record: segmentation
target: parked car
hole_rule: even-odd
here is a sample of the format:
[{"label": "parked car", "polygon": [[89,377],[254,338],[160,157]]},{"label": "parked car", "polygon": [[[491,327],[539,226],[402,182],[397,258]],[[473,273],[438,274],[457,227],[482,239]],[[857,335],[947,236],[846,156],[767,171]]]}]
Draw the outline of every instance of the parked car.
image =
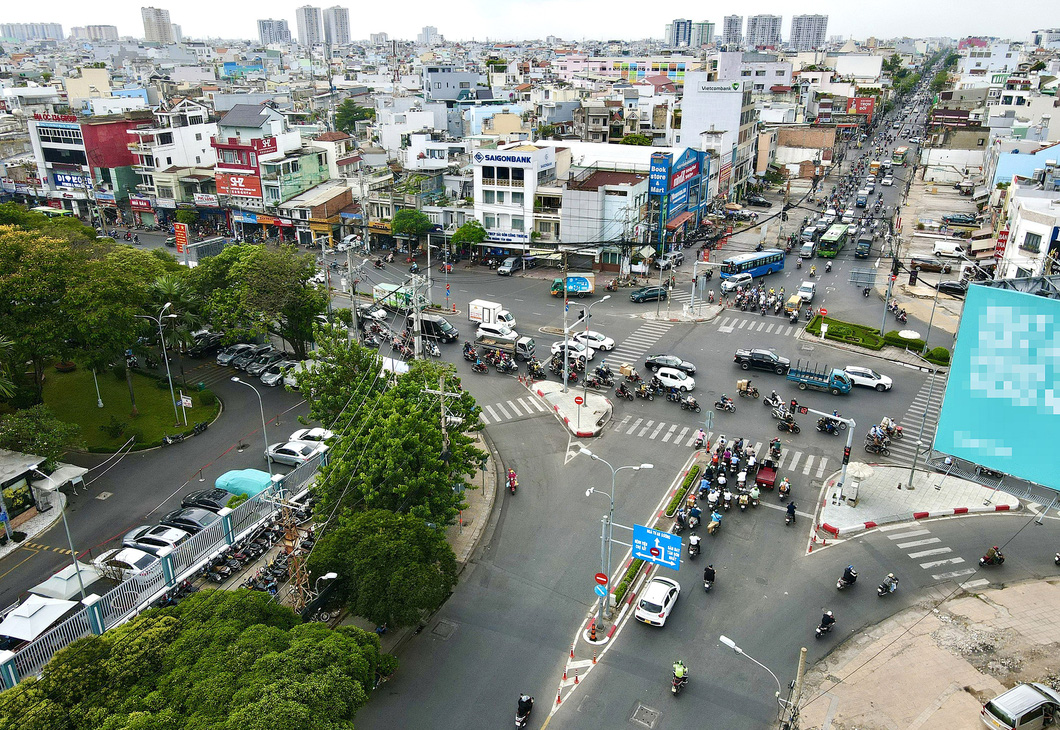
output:
[{"label": "parked car", "polygon": [[259,357],[273,351],[273,346],[268,344],[254,346],[250,349],[243,352],[235,357],[232,361],[232,366],[240,370],[246,370],[249,365]]},{"label": "parked car", "polygon": [[766,198],[756,195],[750,195],[745,198],[744,203],[747,205],[766,208],[770,208],[772,204]]},{"label": "parked car", "polygon": [[240,343],[230,346],[219,353],[215,360],[216,364],[223,366],[230,366],[235,358],[240,356],[252,349],[255,346],[244,343]]},{"label": "parked car", "polygon": [[246,366],[246,372],[251,376],[260,376],[266,369],[272,365],[287,360],[288,354],[281,351],[273,350],[256,358]]},{"label": "parked car", "polygon": [[218,488],[212,488],[192,491],[182,497],[181,504],[182,508],[195,507],[206,509],[214,512],[218,512],[225,507],[233,495],[228,491]]},{"label": "parked car", "polygon": [[753,281],[753,277],[750,273],[744,272],[733,275],[722,281],[721,286],[721,292],[728,293],[734,291],[739,287],[745,287],[750,285]]},{"label": "parked car", "polygon": [[265,457],[273,462],[295,466],[299,466],[315,456],[327,450],[326,446],[320,442],[298,441],[273,443],[266,450]]},{"label": "parked car", "polygon": [[334,437],[334,432],[321,427],[300,429],[292,433],[288,441],[324,442]]},{"label": "parked car", "polygon": [[286,373],[297,365],[297,361],[289,360],[282,360],[272,364],[260,374],[260,379],[263,384],[270,387],[275,387],[283,383]]},{"label": "parked car", "polygon": [[[1037,730],[1053,727],[1060,712],[1060,694],[1047,685],[1039,683],[1022,683],[987,702],[981,710],[981,721],[985,726],[994,730]],[[1047,713],[1050,721],[1046,721]]]},{"label": "parked car", "polygon": [[681,587],[677,581],[666,577],[656,576],[647,584],[642,591],[633,616],[640,622],[662,627],[672,611],[680,595]]},{"label": "parked car", "polygon": [[684,260],[683,254],[679,252],[670,252],[664,254],[655,260],[655,268],[662,270],[669,269],[683,264]]},{"label": "parked car", "polygon": [[576,333],[571,337],[574,341],[579,342],[588,346],[594,350],[609,351],[615,348],[615,340],[596,331],[591,330]]},{"label": "parked car", "polygon": [[122,543],[125,547],[138,549],[156,556],[162,548],[175,548],[184,542],[190,537],[190,533],[184,530],[164,525],[142,525],[127,532],[123,538]]},{"label": "parked car", "polygon": [[[567,352],[570,357],[576,358],[584,364],[588,360],[592,360],[595,356],[595,351],[580,342],[574,341],[570,341],[566,343],[567,347]],[[560,341],[553,344],[551,348],[551,354],[556,356],[564,352],[564,342]]]},{"label": "parked car", "polygon": [[519,256],[513,256],[505,259],[497,269],[497,273],[500,275],[512,275],[515,271],[520,270],[522,263],[522,258]]},{"label": "parked car", "polygon": [[786,374],[790,368],[790,359],[779,356],[771,350],[761,349],[738,349],[734,356],[734,362],[744,370],[753,369],[770,371],[780,375]]},{"label": "parked car", "polygon": [[170,512],[160,520],[160,524],[171,526],[195,534],[205,529],[219,520],[220,518],[215,512],[199,507],[190,507]]},{"label": "parked car", "polygon": [[892,379],[871,369],[859,366],[848,366],[843,369],[854,385],[859,386],[872,388],[880,392],[890,390],[893,384]]},{"label": "parked car", "polygon": [[936,284],[936,288],[938,292],[950,295],[956,297],[964,297],[967,292],[968,284],[962,281],[941,281]]},{"label": "parked car", "polygon": [[155,555],[136,548],[122,547],[106,551],[93,561],[93,565],[104,575],[120,574],[122,579],[128,579],[150,570],[159,564],[160,559]]},{"label": "parked car", "polygon": [[689,392],[695,388],[695,382],[694,378],[679,370],[672,368],[665,367],[658,370],[655,374],[659,379],[665,388],[676,388],[683,392]]},{"label": "parked car", "polygon": [[202,332],[196,334],[187,354],[191,357],[203,357],[215,354],[221,349],[223,337],[220,333]]},{"label": "parked car", "polygon": [[695,365],[676,356],[662,353],[651,354],[646,357],[645,365],[650,371],[655,372],[664,367],[672,368],[680,370],[690,375],[694,375],[697,369]]},{"label": "parked car", "polygon": [[928,272],[949,273],[952,267],[951,264],[935,259],[923,257],[914,257],[910,259],[909,269]]},{"label": "parked car", "polygon": [[954,214],[944,215],[942,219],[945,224],[970,226],[977,224],[977,218],[975,215],[968,213],[956,213]]},{"label": "parked car", "polygon": [[666,300],[668,296],[666,288],[658,286],[648,286],[633,290],[630,294],[630,301],[637,303],[642,303],[647,301],[662,300]]}]

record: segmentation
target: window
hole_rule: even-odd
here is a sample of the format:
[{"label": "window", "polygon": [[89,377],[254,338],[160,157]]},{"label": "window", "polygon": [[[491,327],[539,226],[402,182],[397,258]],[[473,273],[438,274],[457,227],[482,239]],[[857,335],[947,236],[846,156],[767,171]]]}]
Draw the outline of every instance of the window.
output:
[{"label": "window", "polygon": [[497,191],[496,196],[496,200],[497,204],[504,205],[506,201],[506,196],[505,192],[501,191]]},{"label": "window", "polygon": [[767,71],[763,70],[756,70],[755,72],[755,76],[758,77],[765,76]]},{"label": "window", "polygon": [[496,227],[496,216],[492,214],[484,214],[484,228],[491,229]]},{"label": "window", "polygon": [[1041,235],[1029,232],[1024,235],[1023,243],[1019,246],[1022,250],[1034,253],[1040,252]]},{"label": "window", "polygon": [[483,202],[486,204],[491,204],[495,203],[496,195],[495,191],[491,190],[483,190]]},{"label": "window", "polygon": [[195,138],[196,141],[201,141],[202,139],[202,134],[200,133],[196,133]]},{"label": "window", "polygon": [[751,76],[751,72],[748,68],[748,70],[741,70],[741,76],[747,77]]},{"label": "window", "polygon": [[201,164],[201,156],[196,156],[195,159],[196,164]]},{"label": "window", "polygon": [[167,157],[166,160],[166,164],[168,165],[172,165],[172,157]]},{"label": "window", "polygon": [[775,75],[779,77],[781,77],[785,76],[785,71],[783,69],[775,71]]},{"label": "window", "polygon": [[511,195],[511,204],[518,206],[523,206],[524,202],[524,194],[520,192],[512,192]]},{"label": "window", "polygon": [[514,216],[511,219],[511,229],[514,231],[524,231],[524,220],[522,217]]}]

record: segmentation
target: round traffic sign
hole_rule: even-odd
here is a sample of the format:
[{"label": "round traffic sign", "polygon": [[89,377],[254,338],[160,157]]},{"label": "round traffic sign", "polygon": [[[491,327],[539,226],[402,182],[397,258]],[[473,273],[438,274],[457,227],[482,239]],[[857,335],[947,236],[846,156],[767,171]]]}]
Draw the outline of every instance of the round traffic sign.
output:
[{"label": "round traffic sign", "polygon": [[583,404],[584,400],[581,396],[576,396],[574,400],[577,405],[579,405]]},{"label": "round traffic sign", "polygon": [[819,311],[819,314],[823,317],[827,315],[827,309],[822,307]]},{"label": "round traffic sign", "polygon": [[649,553],[654,557],[658,557],[662,554],[661,553],[660,549],[656,547],[651,547]]},{"label": "round traffic sign", "polygon": [[608,582],[608,576],[604,573],[597,573],[594,577],[596,582],[602,585],[606,585]]},{"label": "round traffic sign", "polygon": [[602,598],[606,597],[607,593],[607,589],[602,585],[598,585],[594,587],[594,591],[596,595]]}]

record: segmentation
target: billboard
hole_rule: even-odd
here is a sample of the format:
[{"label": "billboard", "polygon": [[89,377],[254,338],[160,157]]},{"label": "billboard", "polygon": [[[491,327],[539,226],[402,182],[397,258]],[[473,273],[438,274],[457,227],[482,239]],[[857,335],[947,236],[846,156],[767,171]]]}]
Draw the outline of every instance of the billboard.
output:
[{"label": "billboard", "polygon": [[874,111],[875,101],[875,97],[853,97],[848,99],[847,106],[847,114],[852,114],[863,115],[867,117],[867,121],[871,123]]},{"label": "billboard", "polygon": [[260,198],[262,194],[261,182],[259,177],[252,175],[225,173],[219,172],[215,174],[218,194],[245,197],[253,197]]},{"label": "billboard", "polygon": [[188,225],[184,223],[174,223],[173,225],[176,249],[178,253],[183,253],[188,244],[189,234]]},{"label": "billboard", "polygon": [[1053,437],[1060,432],[1060,306],[1058,300],[1010,290],[974,285],[968,289],[935,441],[936,450],[1055,489],[1060,489],[1060,479],[1056,470]]},{"label": "billboard", "polygon": [[654,195],[666,195],[668,191],[668,179],[671,159],[671,155],[667,153],[653,153],[651,157],[651,162],[649,176],[649,194]]}]

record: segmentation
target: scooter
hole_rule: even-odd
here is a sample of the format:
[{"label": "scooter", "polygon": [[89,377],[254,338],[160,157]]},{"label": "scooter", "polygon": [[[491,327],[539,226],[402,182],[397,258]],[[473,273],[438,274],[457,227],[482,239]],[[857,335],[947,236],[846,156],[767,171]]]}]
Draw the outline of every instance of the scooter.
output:
[{"label": "scooter", "polygon": [[867,297],[866,298],[870,296],[870,287],[865,287],[863,290],[863,297]]},{"label": "scooter", "polygon": [[849,581],[845,580],[845,575],[840,577],[837,582],[836,586],[838,590],[842,590],[850,586],[854,585],[857,577],[856,571],[852,573],[853,579]]},{"label": "scooter", "polygon": [[634,400],[634,392],[629,388],[625,382],[619,384],[615,391],[615,395],[620,398],[625,398],[630,401]]},{"label": "scooter", "polygon": [[819,626],[815,629],[815,638],[819,639],[825,634],[831,632],[835,622],[827,624],[823,624]]},{"label": "scooter", "polygon": [[714,407],[715,409],[724,410],[732,413],[736,413],[736,407],[734,403],[730,400],[719,400],[715,402]]},{"label": "scooter", "polygon": [[[696,558],[699,554],[701,549],[700,545],[698,541],[695,542],[691,541],[691,535],[690,537],[688,551],[688,555],[690,560]],[[692,533],[693,537],[696,533]]]},{"label": "scooter", "polygon": [[374,268],[379,269],[383,269],[384,267],[383,261],[380,259],[376,259],[374,262]]},{"label": "scooter", "polygon": [[437,344],[428,340],[424,340],[423,347],[424,351],[428,356],[433,357],[441,357],[441,351]]},{"label": "scooter", "polygon": [[687,675],[683,677],[679,678],[674,674],[672,681],[672,689],[671,687],[672,694],[676,696],[684,687],[687,683],[688,680]]},{"label": "scooter", "polygon": [[779,396],[775,397],[777,398],[767,397],[763,400],[763,404],[767,407],[775,409],[779,409],[784,405],[784,401]]},{"label": "scooter", "polygon": [[997,549],[996,556],[991,556],[987,554],[983,556],[979,559],[979,566],[998,566],[1004,563],[1005,558],[1001,551]]},{"label": "scooter", "polygon": [[722,502],[723,510],[727,512],[731,509],[732,504],[733,496],[731,492],[728,488],[725,488],[722,494]]},{"label": "scooter", "polygon": [[483,362],[476,362],[472,367],[473,372],[481,374],[489,374],[489,369],[487,364]]},{"label": "scooter", "polygon": [[833,420],[821,417],[816,424],[817,431],[829,434],[835,436],[840,436],[840,431]]},{"label": "scooter", "polygon": [[510,493],[514,495],[518,486],[517,476],[514,471],[510,470],[507,477],[508,486]]},{"label": "scooter", "polygon": [[801,429],[797,423],[792,419],[786,419],[780,421],[777,425],[778,430],[796,434],[800,433]]},{"label": "scooter", "polygon": [[898,579],[891,574],[878,586],[877,591],[878,597],[883,597],[895,592],[898,586]]},{"label": "scooter", "polygon": [[828,263],[827,261],[825,268],[825,272],[831,272],[832,268],[832,264],[830,260]]},{"label": "scooter", "polygon": [[1055,554],[1054,563],[1059,566],[1060,566],[1060,552],[1059,552]]},{"label": "scooter", "polygon": [[531,697],[528,709],[526,710],[525,714],[520,714],[518,708],[515,720],[515,724],[516,728],[524,728],[527,726],[534,702],[533,697]]},{"label": "scooter", "polygon": [[793,310],[789,317],[789,321],[791,324],[795,324],[798,322],[799,316],[798,310]]},{"label": "scooter", "polygon": [[697,436],[694,442],[693,447],[695,449],[700,449],[704,447],[705,443],[705,438]]}]

